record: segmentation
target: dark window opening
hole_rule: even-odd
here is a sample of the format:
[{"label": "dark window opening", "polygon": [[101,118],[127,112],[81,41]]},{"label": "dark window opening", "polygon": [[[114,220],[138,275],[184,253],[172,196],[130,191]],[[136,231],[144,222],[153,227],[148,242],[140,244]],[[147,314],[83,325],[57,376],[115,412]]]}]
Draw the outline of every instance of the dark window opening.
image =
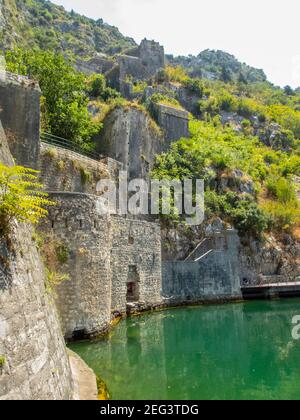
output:
[{"label": "dark window opening", "polygon": [[138,283],[133,282],[129,282],[128,284],[127,282],[127,302],[138,302],[139,300],[139,290]]},{"label": "dark window opening", "polygon": [[129,266],[128,274],[127,289],[127,302],[138,302],[140,299],[140,286],[139,282],[140,280],[138,272],[136,266]]}]

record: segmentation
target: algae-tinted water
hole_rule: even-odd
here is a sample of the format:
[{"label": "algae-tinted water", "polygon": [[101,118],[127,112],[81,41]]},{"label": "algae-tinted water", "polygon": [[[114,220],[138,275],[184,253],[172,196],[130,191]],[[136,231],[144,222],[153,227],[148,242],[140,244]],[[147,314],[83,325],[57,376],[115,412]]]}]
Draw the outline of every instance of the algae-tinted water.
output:
[{"label": "algae-tinted water", "polygon": [[292,318],[296,315],[300,315],[300,299],[269,302],[265,301],[231,305],[198,307],[178,309],[132,318],[122,322],[114,329],[110,337],[95,343],[80,343],[71,346],[107,384],[114,400],[153,399],[157,400],[222,399],[300,399],[300,342],[292,339]]}]

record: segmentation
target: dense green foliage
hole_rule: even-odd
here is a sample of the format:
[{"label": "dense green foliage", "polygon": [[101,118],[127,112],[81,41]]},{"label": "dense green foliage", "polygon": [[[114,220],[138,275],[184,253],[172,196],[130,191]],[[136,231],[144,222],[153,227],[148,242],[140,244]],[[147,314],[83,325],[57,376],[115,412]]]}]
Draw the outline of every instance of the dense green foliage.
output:
[{"label": "dense green foliage", "polygon": [[300,113],[299,109],[300,103],[300,95],[296,93],[293,97],[289,97],[283,90],[273,87],[268,83],[248,85],[240,84],[202,81],[203,89],[206,97],[200,101],[200,109],[203,115],[206,113],[212,116],[218,115],[223,111],[235,113],[247,119],[257,117],[260,123],[271,122],[275,122],[281,125],[283,129],[288,130],[293,134],[296,139],[300,139]]},{"label": "dense green foliage", "polygon": [[[229,127],[224,127],[219,123],[199,121],[192,121],[190,125],[191,131],[191,138],[181,140],[173,145],[170,151],[158,157],[154,174],[155,178],[196,179],[204,179],[206,191],[206,217],[219,216],[236,226],[242,232],[260,233],[269,229],[284,229],[291,228],[299,219],[299,207],[291,177],[300,173],[300,156],[296,154],[290,154],[280,151],[275,151],[261,144],[257,137],[238,133]],[[252,186],[251,191],[245,194],[239,185],[249,182]],[[242,171],[242,176],[233,175],[236,170]]]},{"label": "dense green foliage", "polygon": [[89,142],[92,136],[99,131],[100,126],[92,120],[88,112],[87,106],[89,99],[87,92],[87,85],[86,78],[83,74],[76,72],[69,62],[60,54],[38,50],[27,51],[20,49],[6,52],[6,58],[8,70],[20,74],[27,75],[39,81],[43,96],[42,99],[43,129],[55,135],[75,141],[85,147],[89,147]]},{"label": "dense green foliage", "polygon": [[21,47],[26,49],[37,47],[46,50],[53,50],[86,57],[91,57],[97,52],[109,54],[114,54],[125,50],[130,47],[136,44],[131,38],[126,38],[120,33],[118,29],[105,23],[100,19],[96,21],[80,15],[74,12],[68,12],[62,7],[45,0],[3,0],[2,12],[3,16],[2,24],[0,27],[0,48],[10,48]]},{"label": "dense green foliage", "polygon": [[235,81],[239,81],[253,83],[266,81],[266,76],[262,70],[256,69],[239,62],[234,56],[222,51],[209,50],[205,50],[197,56],[193,56],[191,55],[187,57],[181,56],[179,57],[167,56],[170,63],[174,66],[181,66],[185,68],[190,76],[193,77],[209,78],[219,80],[226,82]]},{"label": "dense green foliage", "polygon": [[121,97],[120,93],[113,89],[107,86],[107,84],[105,76],[101,74],[94,74],[89,77],[87,81],[87,92],[90,97],[99,99],[105,102],[109,100],[119,98]]}]

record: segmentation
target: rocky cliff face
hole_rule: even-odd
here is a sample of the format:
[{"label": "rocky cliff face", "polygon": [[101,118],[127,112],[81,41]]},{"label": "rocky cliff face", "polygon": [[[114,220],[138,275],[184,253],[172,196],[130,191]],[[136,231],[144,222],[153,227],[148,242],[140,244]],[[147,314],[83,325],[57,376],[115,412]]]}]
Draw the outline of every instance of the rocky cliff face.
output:
[{"label": "rocky cliff face", "polygon": [[124,169],[128,170],[131,179],[140,177],[148,179],[150,170],[153,164],[156,155],[162,151],[164,142],[162,134],[158,127],[145,111],[132,106],[126,107],[118,107],[111,112],[106,118],[104,122],[104,126],[101,131],[98,143],[98,148],[99,152],[114,159],[123,163]]},{"label": "rocky cliff face", "polygon": [[[47,293],[45,287],[46,278],[44,268],[34,240],[34,233],[31,226],[14,222],[11,227],[11,233],[9,237],[0,237],[0,354],[1,358],[0,375],[0,400],[56,400],[71,399],[73,394],[73,381],[65,346],[53,300]],[[1,146],[0,151],[0,161],[8,165],[13,163],[1,124],[0,125]]]}]

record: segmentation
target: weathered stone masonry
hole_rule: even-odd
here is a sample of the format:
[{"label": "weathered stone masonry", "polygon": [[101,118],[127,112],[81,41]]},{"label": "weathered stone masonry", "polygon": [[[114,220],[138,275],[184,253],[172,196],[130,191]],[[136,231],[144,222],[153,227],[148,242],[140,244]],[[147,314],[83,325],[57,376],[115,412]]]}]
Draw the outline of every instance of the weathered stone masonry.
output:
[{"label": "weathered stone masonry", "polygon": [[[33,239],[34,235],[33,229],[27,225],[14,223],[12,227],[11,242],[1,236],[0,243],[0,355],[4,360],[4,364],[0,369],[0,400],[54,400],[71,399],[73,395],[73,380],[63,338],[54,303],[50,296],[46,293],[45,284],[46,279],[43,265],[35,243]],[[2,126],[0,121],[0,137],[1,141],[0,154],[0,161],[7,165],[13,165],[13,160],[10,154]]]},{"label": "weathered stone masonry", "polygon": [[15,75],[11,75],[7,73],[6,77],[3,81],[0,77],[0,118],[7,136],[8,143],[13,156],[17,164],[29,167],[36,169],[40,151],[40,143],[39,139],[40,127],[40,98],[41,92],[37,83]]},{"label": "weathered stone masonry", "polygon": [[48,191],[65,192],[79,192],[91,194],[96,194],[98,181],[112,177],[107,163],[91,159],[72,151],[57,147],[53,147],[45,143],[41,143],[41,151],[39,159],[38,168],[40,172],[40,180],[46,187]]},{"label": "weathered stone masonry", "polygon": [[157,305],[162,303],[161,290],[161,243],[160,228],[159,224],[114,216],[112,219],[112,237],[111,260],[112,290],[112,311],[126,312],[126,304],[130,303],[130,296],[127,296],[128,286],[131,283],[134,289],[132,299],[143,307],[148,307]]},{"label": "weathered stone masonry", "polygon": [[205,246],[202,255],[195,254],[191,261],[165,261],[163,264],[163,295],[171,302],[177,303],[186,302],[214,301],[221,300],[241,299],[240,275],[239,264],[239,239],[236,230],[224,230],[223,232],[213,233],[210,242],[212,247],[208,251]]},{"label": "weathered stone masonry", "polygon": [[75,193],[51,193],[50,196],[58,205],[49,209],[49,217],[46,223],[42,225],[43,231],[65,246],[68,252],[67,261],[59,269],[70,276],[70,280],[62,283],[57,289],[57,304],[62,323],[64,335],[69,339],[80,332],[88,335],[105,330],[110,322],[111,281],[110,264],[111,223],[108,218],[100,216],[97,207],[97,196]]},{"label": "weathered stone masonry", "polygon": [[[63,283],[57,288],[57,304],[61,318],[64,333],[67,338],[75,338],[81,335],[94,335],[106,329],[110,322],[112,313],[126,313],[127,304],[133,301],[145,306],[155,306],[162,303],[161,293],[161,264],[160,231],[158,224],[115,216],[111,217],[100,216],[97,204],[98,200],[96,196],[76,193],[51,193],[50,197],[57,202],[57,206],[49,209],[49,219],[43,227],[45,233],[52,235],[53,239],[66,246],[68,253],[67,262],[61,266],[63,272],[69,274],[71,280]],[[137,295],[128,296],[128,287],[136,289]]]}]

